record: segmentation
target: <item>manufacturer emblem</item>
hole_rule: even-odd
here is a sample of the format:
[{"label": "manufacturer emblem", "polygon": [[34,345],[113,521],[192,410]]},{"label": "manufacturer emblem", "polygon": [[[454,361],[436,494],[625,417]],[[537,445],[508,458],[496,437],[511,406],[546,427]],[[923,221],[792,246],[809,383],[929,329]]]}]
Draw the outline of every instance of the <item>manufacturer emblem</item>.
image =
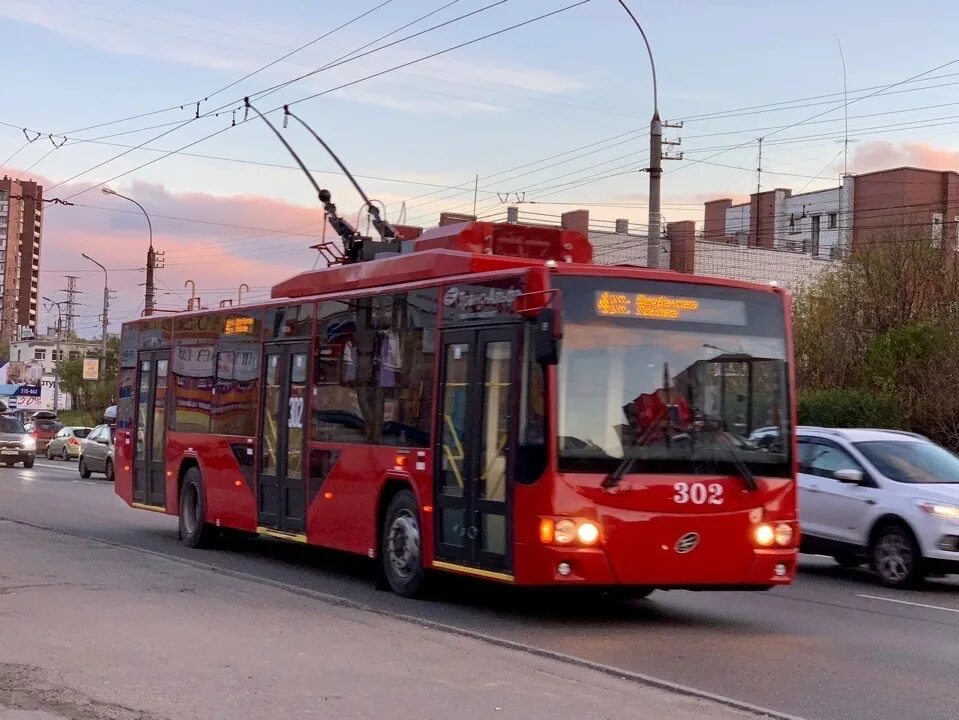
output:
[{"label": "manufacturer emblem", "polygon": [[698,545],[701,536],[694,532],[690,532],[680,537],[677,541],[674,547],[675,551],[680,554],[685,554],[690,552],[695,549]]}]

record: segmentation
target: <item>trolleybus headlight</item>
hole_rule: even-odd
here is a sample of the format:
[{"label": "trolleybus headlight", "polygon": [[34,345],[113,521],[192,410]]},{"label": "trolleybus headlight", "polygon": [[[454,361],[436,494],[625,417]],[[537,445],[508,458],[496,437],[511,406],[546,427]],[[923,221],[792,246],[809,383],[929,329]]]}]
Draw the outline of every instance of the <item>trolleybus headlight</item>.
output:
[{"label": "trolleybus headlight", "polygon": [[554,541],[558,544],[566,545],[571,543],[577,538],[577,530],[575,522],[570,519],[562,519],[555,522],[554,533]]},{"label": "trolleybus headlight", "polygon": [[790,545],[793,537],[793,529],[788,523],[780,523],[776,525],[774,532],[774,536],[776,544],[783,547]]},{"label": "trolleybus headlight", "polygon": [[776,541],[775,531],[771,525],[764,523],[756,526],[753,532],[754,540],[757,545],[765,547],[771,546]]},{"label": "trolleybus headlight", "polygon": [[587,521],[582,521],[578,526],[576,530],[576,535],[579,542],[584,545],[594,545],[598,541],[600,534],[599,528],[595,523]]}]

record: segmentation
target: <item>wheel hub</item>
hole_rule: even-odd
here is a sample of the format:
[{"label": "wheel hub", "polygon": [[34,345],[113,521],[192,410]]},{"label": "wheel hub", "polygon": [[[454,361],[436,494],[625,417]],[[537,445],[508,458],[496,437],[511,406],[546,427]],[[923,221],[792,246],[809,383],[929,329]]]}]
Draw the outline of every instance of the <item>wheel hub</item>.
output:
[{"label": "wheel hub", "polygon": [[387,541],[388,552],[391,565],[397,575],[404,578],[408,577],[418,568],[420,561],[420,534],[417,520],[411,511],[404,510],[394,518],[390,526]]},{"label": "wheel hub", "polygon": [[884,536],[877,546],[876,554],[877,558],[877,570],[881,576],[891,582],[900,582],[910,574],[913,564],[912,549],[902,536],[890,534]]}]

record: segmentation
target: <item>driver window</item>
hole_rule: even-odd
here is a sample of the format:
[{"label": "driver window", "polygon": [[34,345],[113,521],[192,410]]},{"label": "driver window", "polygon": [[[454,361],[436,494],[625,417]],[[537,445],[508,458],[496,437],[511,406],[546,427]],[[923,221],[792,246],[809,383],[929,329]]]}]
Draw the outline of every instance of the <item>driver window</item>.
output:
[{"label": "driver window", "polygon": [[862,467],[846,452],[836,447],[816,444],[807,444],[802,453],[803,471],[824,478],[833,479],[835,472],[849,469],[863,471]]}]

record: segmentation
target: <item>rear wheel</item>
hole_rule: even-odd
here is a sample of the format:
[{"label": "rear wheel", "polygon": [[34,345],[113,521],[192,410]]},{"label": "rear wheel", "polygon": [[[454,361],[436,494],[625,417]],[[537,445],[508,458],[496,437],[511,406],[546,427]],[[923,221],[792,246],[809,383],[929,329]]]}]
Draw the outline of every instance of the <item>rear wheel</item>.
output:
[{"label": "rear wheel", "polygon": [[402,597],[413,597],[420,593],[423,588],[424,572],[422,555],[421,528],[419,520],[419,512],[415,497],[409,490],[402,490],[393,497],[386,512],[382,532],[381,555],[383,573],[391,590]]},{"label": "rear wheel", "polygon": [[61,453],[61,459],[64,461],[69,461],[70,459],[69,453],[67,448],[68,447],[64,446]]},{"label": "rear wheel", "polygon": [[91,477],[91,472],[88,468],[85,459],[82,455],[79,460],[78,467],[78,471],[81,477],[85,479]]},{"label": "rear wheel", "polygon": [[202,483],[202,477],[198,468],[192,467],[186,471],[181,489],[179,508],[179,533],[181,541],[190,548],[200,548],[209,545],[212,539],[212,529],[205,521],[205,501]]},{"label": "rear wheel", "polygon": [[54,459],[51,453],[49,445],[45,451],[45,456],[47,460],[52,460]]},{"label": "rear wheel", "polygon": [[28,469],[33,467],[34,466],[35,458],[31,457],[23,461],[23,467]]},{"label": "rear wheel", "polygon": [[114,471],[113,462],[111,459],[107,459],[105,467],[105,476],[107,481],[114,482]]},{"label": "rear wheel", "polygon": [[902,588],[916,585],[924,576],[921,552],[915,539],[909,529],[897,523],[884,526],[879,530],[872,545],[871,564],[882,585],[892,588]]}]

